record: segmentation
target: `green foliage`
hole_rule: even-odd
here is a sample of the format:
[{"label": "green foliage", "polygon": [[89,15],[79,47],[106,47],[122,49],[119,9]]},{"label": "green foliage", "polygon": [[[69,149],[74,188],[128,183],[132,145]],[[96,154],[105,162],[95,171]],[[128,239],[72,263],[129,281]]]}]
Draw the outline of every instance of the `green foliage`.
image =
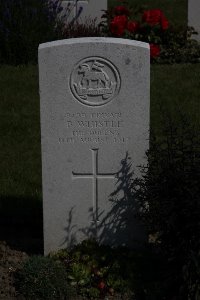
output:
[{"label": "green foliage", "polygon": [[62,38],[67,38],[86,37],[97,37],[102,36],[102,34],[100,26],[97,25],[95,20],[93,19],[87,19],[85,23],[84,24],[73,22],[75,23],[66,23],[62,31]]},{"label": "green foliage", "polygon": [[71,294],[72,290],[67,283],[67,275],[66,270],[63,265],[59,262],[54,260],[53,258],[37,256],[33,256],[24,264],[21,270],[17,273],[16,278],[18,288],[19,292],[23,294],[27,299],[40,299],[46,300],[53,299],[51,300],[58,299],[64,299]]},{"label": "green foliage", "polygon": [[[68,275],[67,279],[71,286],[76,287],[77,292],[92,299],[96,297],[108,295],[112,293],[118,292],[122,293],[130,288],[128,281],[128,277],[124,266],[129,264],[119,249],[112,249],[108,246],[101,246],[94,240],[87,240],[69,250],[62,250],[52,254],[53,259],[58,259],[63,262],[66,267]],[[124,254],[129,252],[126,248]]]},{"label": "green foliage", "polygon": [[170,22],[177,26],[185,26],[187,25],[188,7],[188,0],[177,0],[173,2],[173,6],[171,1],[167,0],[161,0],[163,1],[157,0],[123,0],[125,1],[117,0],[109,0],[108,3],[108,7],[111,8],[117,5],[122,5],[122,2],[127,3],[131,6],[136,6],[141,7],[141,5],[143,5],[145,9],[150,8],[160,8],[166,15]]},{"label": "green foliage", "polygon": [[59,39],[86,36],[99,36],[101,35],[99,27],[95,24],[95,20],[89,20],[83,25],[76,22],[76,18],[68,23],[68,21],[71,17],[73,7],[69,4],[65,10],[63,9],[61,0],[9,0],[5,1],[0,1],[0,63],[17,65],[31,63],[37,63],[38,55],[38,48],[39,44]]},{"label": "green foliage", "polygon": [[150,233],[156,237],[157,246],[165,256],[168,262],[168,271],[164,276],[171,278],[166,287],[165,292],[170,297],[179,295],[180,299],[199,299],[200,279],[200,257],[199,253],[200,245],[199,235],[200,229],[200,159],[200,141],[198,129],[191,125],[183,115],[177,113],[177,120],[179,116],[179,125],[175,124],[174,120],[161,111],[165,124],[162,137],[158,139],[151,132],[151,147],[148,156],[149,165],[140,184],[140,201],[143,208],[142,213],[142,217]]},{"label": "green foliage", "polygon": [[157,58],[157,62],[164,63],[171,63],[169,64],[178,63],[195,63],[200,62],[200,45],[196,40],[192,39],[192,37],[195,33],[195,32],[194,28],[190,27],[186,28],[172,28],[165,33],[165,37],[164,35],[162,41],[161,53],[159,58]]},{"label": "green foliage", "polygon": [[200,252],[197,248],[195,253],[192,249],[190,252],[188,256],[188,261],[187,259],[186,265],[185,263],[182,269],[185,287],[187,291],[188,296],[188,300],[194,300],[192,299],[199,300],[200,298]]},{"label": "green foliage", "polygon": [[98,245],[98,243],[93,240],[86,240],[69,250],[61,250],[56,253],[52,253],[51,256],[63,262],[67,270],[68,276],[68,283],[76,288],[77,293],[90,299],[95,299],[111,297],[111,299],[116,299],[120,295],[126,297],[123,299],[145,299],[146,295],[148,295],[148,300],[161,300],[163,295],[162,286],[163,275],[162,272],[166,267],[161,256],[152,252],[150,248],[143,250],[132,250],[124,247],[112,248],[108,246]]},{"label": "green foliage", "polygon": [[164,13],[159,9],[150,9],[146,10],[145,6],[139,7],[137,3],[134,7],[132,5],[128,5],[126,1],[121,1],[123,2],[105,12],[103,18],[106,20],[102,22],[103,33],[107,36],[111,36],[137,40],[149,43],[150,47],[151,61],[155,63],[195,63],[200,61],[200,45],[196,40],[192,39],[196,33],[194,28],[181,25],[178,27],[169,22]]},{"label": "green foliage", "polygon": [[87,295],[88,297],[92,299],[97,298],[101,297],[100,296],[100,292],[99,289],[94,287],[91,287],[86,289],[85,288],[85,292],[83,289],[83,294]]},{"label": "green foliage", "polygon": [[57,15],[62,9],[60,0],[49,0],[51,1],[43,0],[44,1],[36,0],[8,0],[6,1],[0,1],[0,41],[1,39],[0,48],[0,62],[3,63],[19,65],[17,64],[36,63],[37,61],[37,53],[38,45],[41,43],[53,40],[58,38],[60,33],[60,22],[57,18]]},{"label": "green foliage", "polygon": [[[63,17],[57,17],[62,9],[61,0],[40,1],[40,0],[9,0],[0,2],[0,63],[19,65],[17,64],[37,63],[37,50],[40,43],[46,42],[58,39],[91,36],[113,36],[110,27],[113,17],[113,8],[106,15],[106,22],[103,22],[104,34],[99,26],[97,26],[94,19],[88,19],[85,24],[80,24],[75,20],[67,23],[68,16],[71,16],[71,6],[67,7],[66,11],[61,13]],[[142,13],[142,9],[138,8],[140,3],[136,1],[136,5],[130,9],[129,21],[133,22],[141,23],[136,32],[128,27],[120,36],[126,38],[139,40],[147,42],[151,44],[152,62],[165,63],[169,63],[198,62],[200,55],[200,45],[194,40],[188,39],[191,34],[194,30],[190,28],[180,29],[174,28],[171,23],[169,29],[164,30],[157,25],[152,27],[141,21]]]},{"label": "green foliage", "polygon": [[81,263],[73,263],[71,267],[71,271],[69,276],[68,277],[71,281],[71,285],[83,286],[87,285],[90,281],[90,271],[88,267]]}]

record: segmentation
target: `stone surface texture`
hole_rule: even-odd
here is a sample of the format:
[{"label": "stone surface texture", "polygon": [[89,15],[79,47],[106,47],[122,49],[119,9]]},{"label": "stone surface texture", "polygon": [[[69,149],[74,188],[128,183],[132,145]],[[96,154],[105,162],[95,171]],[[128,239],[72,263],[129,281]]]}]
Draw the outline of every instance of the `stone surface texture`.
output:
[{"label": "stone surface texture", "polygon": [[67,9],[67,21],[71,21],[76,15],[80,15],[79,16],[77,20],[80,23],[84,23],[89,19],[96,19],[97,23],[97,24],[102,21],[101,17],[103,14],[103,10],[107,10],[107,0],[82,0],[76,1],[78,0],[73,0],[67,1],[69,0],[62,0],[62,5],[66,12]]},{"label": "stone surface texture", "polygon": [[137,207],[133,197],[129,197],[129,185],[128,176],[133,168],[137,176],[141,176],[138,166],[146,163],[145,153],[149,145],[150,71],[149,46],[145,43],[123,39],[105,38],[79,38],[75,39],[58,41],[39,45],[39,61],[41,112],[42,163],[43,173],[44,244],[46,254],[52,251],[72,245],[84,239],[93,237],[103,244],[133,246],[143,241],[145,237],[143,230],[134,217]]},{"label": "stone surface texture", "polygon": [[199,41],[200,41],[200,2],[197,0],[189,0],[188,3],[188,26],[194,27],[194,28],[198,33],[198,35],[193,35],[192,39],[193,38]]}]

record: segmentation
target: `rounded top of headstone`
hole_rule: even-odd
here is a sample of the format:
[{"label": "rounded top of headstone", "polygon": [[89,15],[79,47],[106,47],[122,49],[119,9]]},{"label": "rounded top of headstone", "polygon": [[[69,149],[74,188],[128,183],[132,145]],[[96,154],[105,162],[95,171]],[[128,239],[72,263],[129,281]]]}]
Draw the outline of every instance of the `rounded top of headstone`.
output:
[{"label": "rounded top of headstone", "polygon": [[66,39],[50,42],[44,43],[39,45],[39,50],[46,48],[52,47],[56,47],[65,45],[80,44],[92,43],[96,44],[100,43],[111,44],[116,44],[133,46],[138,47],[149,49],[149,44],[147,43],[142,42],[134,40],[118,38],[114,38],[98,37],[84,37],[82,38],[78,38]]}]

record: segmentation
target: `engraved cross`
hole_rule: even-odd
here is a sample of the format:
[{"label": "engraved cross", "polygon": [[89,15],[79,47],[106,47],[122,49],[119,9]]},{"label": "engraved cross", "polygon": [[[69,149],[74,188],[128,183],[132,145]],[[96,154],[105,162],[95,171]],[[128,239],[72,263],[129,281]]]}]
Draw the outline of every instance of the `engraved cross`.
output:
[{"label": "engraved cross", "polygon": [[117,173],[99,173],[98,168],[98,150],[100,149],[91,149],[92,153],[92,157],[93,169],[92,173],[78,173],[72,172],[73,178],[76,179],[81,179],[83,178],[88,179],[92,179],[93,181],[93,218],[92,222],[97,223],[99,222],[98,215],[98,179],[114,179],[116,174]]}]

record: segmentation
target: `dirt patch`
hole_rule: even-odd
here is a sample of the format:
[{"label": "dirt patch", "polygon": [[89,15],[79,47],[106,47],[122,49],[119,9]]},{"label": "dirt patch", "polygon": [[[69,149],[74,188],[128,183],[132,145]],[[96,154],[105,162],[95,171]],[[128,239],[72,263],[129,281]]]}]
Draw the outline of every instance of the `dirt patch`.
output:
[{"label": "dirt patch", "polygon": [[18,294],[14,286],[14,273],[22,264],[28,257],[28,255],[24,252],[13,250],[4,242],[0,241],[0,300],[24,299],[23,297]]}]

